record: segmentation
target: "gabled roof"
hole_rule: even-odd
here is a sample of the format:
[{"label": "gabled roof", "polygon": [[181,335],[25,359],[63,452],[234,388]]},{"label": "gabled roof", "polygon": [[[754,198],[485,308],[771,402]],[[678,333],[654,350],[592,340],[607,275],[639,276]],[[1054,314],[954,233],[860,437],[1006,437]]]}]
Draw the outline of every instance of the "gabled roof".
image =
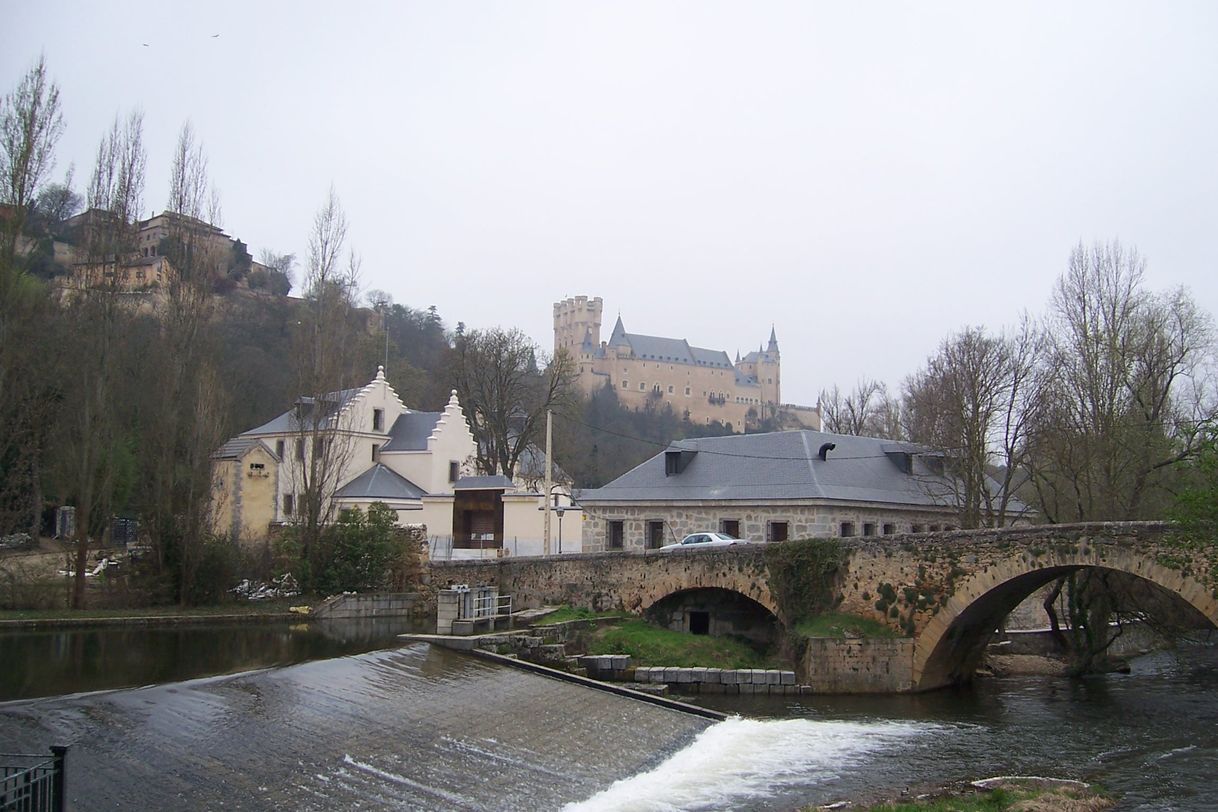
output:
[{"label": "gabled roof", "polygon": [[362,391],[362,388],[352,388],[324,394],[323,398],[299,397],[294,408],[281,414],[259,427],[243,432],[241,436],[294,433],[311,426],[312,416],[319,400],[323,403],[327,413],[338,414],[346,404]]},{"label": "gabled roof", "polygon": [[244,458],[248,452],[257,446],[261,446],[272,459],[279,459],[272,449],[259,439],[239,436],[231,439],[225,443],[211,455],[212,459],[221,459],[238,460]]},{"label": "gabled roof", "polygon": [[[927,465],[923,457],[937,456],[928,448],[879,439],[805,430],[682,440],[601,488],[582,491],[578,498],[582,503],[603,502],[719,500],[762,502],[774,500],[825,500],[882,503],[921,507],[950,507],[955,503],[953,482]],[[687,452],[680,473],[666,474],[666,452]],[[909,453],[912,472],[907,474],[895,452]],[[822,461],[818,453],[827,442],[835,446]]]},{"label": "gabled roof", "polygon": [[341,488],[336,492],[335,497],[341,499],[377,499],[398,501],[409,500],[419,500],[425,493],[421,488],[382,464],[377,463]]},{"label": "gabled roof", "polygon": [[442,412],[425,412],[413,411],[403,413],[396,419],[389,432],[390,440],[381,448],[381,452],[404,451],[419,451],[427,449],[427,441],[443,414]]},{"label": "gabled roof", "polygon": [[620,315],[616,322],[607,347],[628,346],[635,357],[641,359],[724,368],[732,368],[731,360],[726,352],[690,346],[687,340],[638,334],[626,333]]}]

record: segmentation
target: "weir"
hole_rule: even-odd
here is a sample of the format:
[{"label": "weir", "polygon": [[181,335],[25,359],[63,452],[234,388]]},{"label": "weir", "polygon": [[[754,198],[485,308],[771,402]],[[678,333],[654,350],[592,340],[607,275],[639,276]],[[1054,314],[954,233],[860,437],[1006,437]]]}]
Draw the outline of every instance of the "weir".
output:
[{"label": "weir", "polygon": [[616,781],[650,769],[692,741],[712,721],[474,659],[423,644],[265,671],[136,689],[0,704],[0,738],[9,748],[35,751],[48,742],[71,741],[69,797],[74,808],[233,808],[335,809],[342,808],[450,809],[554,808],[595,795]]}]

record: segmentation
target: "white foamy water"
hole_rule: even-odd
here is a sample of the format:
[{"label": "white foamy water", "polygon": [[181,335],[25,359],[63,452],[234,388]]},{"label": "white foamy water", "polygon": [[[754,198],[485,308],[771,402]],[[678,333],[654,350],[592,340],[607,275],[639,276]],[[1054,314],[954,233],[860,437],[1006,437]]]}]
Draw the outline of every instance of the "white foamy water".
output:
[{"label": "white foamy water", "polygon": [[676,810],[714,810],[732,808],[747,800],[759,800],[774,796],[792,786],[821,784],[837,778],[843,769],[855,767],[894,745],[937,728],[933,725],[902,723],[871,723],[825,722],[802,719],[764,720],[733,718],[708,728],[686,747],[650,771],[619,781],[585,801],[567,805],[563,812],[670,812]]}]

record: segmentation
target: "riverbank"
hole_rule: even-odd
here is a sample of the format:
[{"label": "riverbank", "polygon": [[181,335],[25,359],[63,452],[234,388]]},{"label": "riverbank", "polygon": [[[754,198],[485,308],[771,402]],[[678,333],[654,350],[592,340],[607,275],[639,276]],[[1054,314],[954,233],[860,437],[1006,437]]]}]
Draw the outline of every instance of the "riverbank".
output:
[{"label": "riverbank", "polygon": [[310,609],[321,601],[303,597],[295,597],[253,602],[237,602],[198,607],[165,606],[136,608],[20,610],[0,610],[0,628],[49,628],[84,625],[142,625],[208,623],[233,621],[248,622],[278,622],[303,619],[305,615],[299,612],[291,612],[292,608],[304,606]]},{"label": "riverbank", "polygon": [[943,787],[912,798],[904,798],[860,805],[840,803],[804,808],[803,812],[821,812],[829,810],[854,810],[858,812],[1008,812],[1100,812],[1114,807],[1115,801],[1096,787],[1079,781],[1038,777],[1013,776],[993,778]]}]

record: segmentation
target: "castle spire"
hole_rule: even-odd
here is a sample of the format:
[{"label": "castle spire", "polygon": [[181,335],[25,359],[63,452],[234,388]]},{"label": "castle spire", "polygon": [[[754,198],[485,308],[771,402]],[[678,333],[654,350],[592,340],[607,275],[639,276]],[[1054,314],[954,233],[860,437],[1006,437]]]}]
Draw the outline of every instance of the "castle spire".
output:
[{"label": "castle spire", "polygon": [[774,325],[772,324],[771,334],[769,339],[768,352],[778,353],[779,352]]}]

